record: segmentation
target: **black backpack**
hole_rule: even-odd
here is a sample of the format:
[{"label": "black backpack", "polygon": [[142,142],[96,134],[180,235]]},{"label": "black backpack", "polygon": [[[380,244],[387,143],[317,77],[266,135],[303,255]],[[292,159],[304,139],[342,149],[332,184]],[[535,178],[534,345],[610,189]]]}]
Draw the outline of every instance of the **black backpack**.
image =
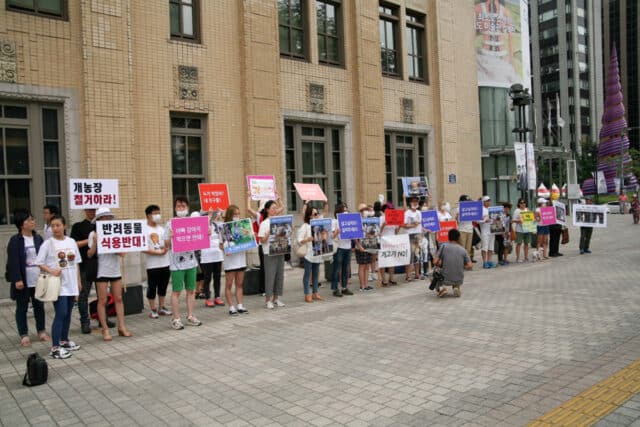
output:
[{"label": "black backpack", "polygon": [[27,360],[27,370],[24,376],[23,385],[31,387],[31,386],[35,386],[45,384],[48,378],[48,366],[46,361],[37,353],[32,353]]}]

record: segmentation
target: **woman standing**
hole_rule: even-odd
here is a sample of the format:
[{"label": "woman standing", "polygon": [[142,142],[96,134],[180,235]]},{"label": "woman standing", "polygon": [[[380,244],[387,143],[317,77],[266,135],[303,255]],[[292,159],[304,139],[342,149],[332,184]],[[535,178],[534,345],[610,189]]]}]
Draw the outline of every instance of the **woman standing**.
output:
[{"label": "woman standing", "polygon": [[[122,271],[122,263],[123,253],[116,254],[112,253],[104,254],[100,254],[97,250],[98,245],[97,240],[97,231],[92,231],[88,240],[88,256],[92,257],[98,252],[98,270],[97,274],[96,285],[98,300],[97,310],[100,323],[102,328],[103,340],[108,341],[112,340],[106,321],[106,307],[108,295],[108,288],[111,284],[111,290],[114,300],[118,324],[118,336],[131,337],[134,335],[126,328],[124,317],[124,306],[122,298],[122,285],[121,281]],[[96,216],[92,222],[113,220],[114,216],[108,208],[102,207],[96,211]]]},{"label": "woman standing", "polygon": [[[368,273],[370,269],[372,261],[372,254],[363,247],[360,239],[355,239],[355,249],[356,261],[358,265],[358,275],[360,287],[360,292],[365,292],[372,291],[374,288],[368,285]],[[360,203],[358,209],[362,218],[373,216],[373,211],[371,207],[364,203]]]},{"label": "woman standing", "polygon": [[[332,289],[334,297],[341,297],[344,295],[354,295],[348,288],[349,271],[351,260],[351,240],[347,239],[339,239],[337,245],[337,250],[333,258],[333,270]],[[337,219],[339,213],[348,213],[348,206],[344,203],[338,203],[335,207],[334,214],[334,218],[332,222],[332,229],[334,242],[340,233],[339,224]],[[341,278],[341,289],[339,285],[339,278]]]},{"label": "woman standing", "polygon": [[79,296],[80,280],[80,272],[78,266],[82,261],[78,246],[74,240],[65,236],[66,221],[62,216],[54,215],[50,222],[52,237],[43,243],[35,260],[34,264],[39,266],[41,271],[61,279],[61,284],[59,297],[54,303],[55,316],[51,328],[52,344],[50,356],[55,359],[65,359],[71,356],[71,351],[79,350],[80,346],[69,339],[69,331],[74,301]]},{"label": "woman standing", "polygon": [[[248,310],[243,305],[243,287],[244,273],[246,269],[246,255],[243,251],[238,253],[224,255],[223,266],[225,273],[225,297],[229,305],[229,315],[234,316],[241,314],[248,314]],[[224,218],[224,222],[231,222],[240,220],[240,213],[239,208],[235,205],[230,205],[225,212]],[[233,305],[232,290],[235,283],[235,287],[236,305]],[[220,242],[220,248],[224,249],[224,244]]]},{"label": "woman standing", "polygon": [[35,287],[40,270],[35,263],[38,252],[43,242],[42,237],[35,232],[36,224],[35,220],[29,211],[21,209],[14,212],[14,222],[18,230],[17,234],[11,237],[7,250],[8,261],[7,263],[9,279],[11,286],[10,296],[16,303],[15,319],[19,334],[21,338],[20,345],[27,348],[31,343],[28,332],[27,313],[29,302],[33,305],[33,311],[36,323],[36,330],[41,341],[51,341],[45,330],[45,313],[43,303],[35,298]]},{"label": "woman standing", "polygon": [[[306,247],[306,254],[304,258],[304,265],[303,286],[305,297],[305,302],[310,303],[314,300],[324,300],[318,293],[318,282],[319,268],[322,257],[313,255],[313,235],[309,220],[319,218],[319,213],[317,209],[311,206],[307,206],[304,215],[304,222],[298,230],[297,241],[300,246]],[[311,291],[309,286],[310,280],[312,287]]]},{"label": "woman standing", "polygon": [[[220,246],[220,237],[218,229],[222,216],[221,211],[214,212],[210,210],[208,214],[209,220],[209,226],[210,248],[201,250],[201,255],[200,266],[203,271],[204,281],[203,285],[205,298],[205,305],[208,307],[223,306],[226,305],[220,296],[221,280],[221,273],[224,256]],[[211,281],[213,278],[214,299],[211,299]]]},{"label": "woman standing", "polygon": [[[548,244],[550,232],[549,226],[537,225],[537,249],[540,256],[544,259],[549,259],[549,256],[547,255],[548,249]],[[535,220],[539,225],[541,221],[540,210],[541,207],[545,207],[547,203],[547,200],[543,198],[538,198],[537,202],[538,206],[535,211]]]},{"label": "woman standing", "polygon": [[[409,234],[411,245],[411,247],[414,247],[417,240],[418,234],[422,232],[421,221],[421,213],[418,209],[419,201],[417,197],[411,197],[409,201],[409,209],[405,210],[404,221],[404,225],[399,229],[399,234]],[[411,282],[415,279],[419,279],[419,253],[417,254],[413,251],[411,251],[410,265],[405,266],[405,278],[406,282]],[[414,278],[410,277],[412,272],[414,273]]]},{"label": "woman standing", "polygon": [[526,201],[522,198],[518,200],[518,206],[515,210],[511,222],[515,224],[516,238],[516,263],[523,262],[523,261],[520,257],[520,250],[523,243],[524,245],[524,261],[528,261],[528,253],[531,240],[531,234],[523,228],[523,222],[521,218],[521,213],[530,211],[527,209]]},{"label": "woman standing", "polygon": [[[394,209],[392,202],[387,202],[382,208],[382,214],[380,217],[380,230],[381,240],[383,236],[394,235],[397,233],[397,226],[389,225],[386,224],[384,212],[388,209]],[[394,281],[394,267],[389,267],[385,268],[379,268],[379,276],[383,287],[386,287],[390,285],[393,286],[397,285],[397,281]],[[388,281],[385,281],[385,271],[389,272],[388,273]]]},{"label": "woman standing", "polygon": [[260,225],[258,235],[260,244],[263,250],[264,256],[265,284],[265,306],[268,310],[277,307],[285,307],[285,304],[278,298],[283,294],[284,271],[284,255],[269,255],[269,239],[271,232],[271,217],[277,215],[278,207],[275,201],[269,199],[266,203],[262,212],[264,219]]}]

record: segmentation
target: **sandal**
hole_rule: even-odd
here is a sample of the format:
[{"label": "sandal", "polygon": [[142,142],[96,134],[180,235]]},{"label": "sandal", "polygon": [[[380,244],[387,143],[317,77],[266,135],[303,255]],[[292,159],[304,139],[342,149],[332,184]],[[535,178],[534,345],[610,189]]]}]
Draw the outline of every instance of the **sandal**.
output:
[{"label": "sandal", "polygon": [[20,345],[23,347],[27,347],[31,346],[31,342],[29,337],[27,336],[25,336],[21,338]]},{"label": "sandal", "polygon": [[389,283],[392,286],[396,286],[399,284],[396,281],[390,280]]},{"label": "sandal", "polygon": [[107,342],[112,341],[112,337],[109,331],[107,330],[103,330],[102,335],[103,333],[103,340]]},{"label": "sandal", "polygon": [[133,333],[127,330],[122,330],[118,329],[118,335],[124,337],[133,337]]},{"label": "sandal", "polygon": [[382,282],[381,285],[383,287],[389,287],[389,283],[387,282]]},{"label": "sandal", "polygon": [[48,342],[52,340],[51,339],[47,334],[46,332],[42,332],[38,335],[40,340],[40,341],[44,342]]}]

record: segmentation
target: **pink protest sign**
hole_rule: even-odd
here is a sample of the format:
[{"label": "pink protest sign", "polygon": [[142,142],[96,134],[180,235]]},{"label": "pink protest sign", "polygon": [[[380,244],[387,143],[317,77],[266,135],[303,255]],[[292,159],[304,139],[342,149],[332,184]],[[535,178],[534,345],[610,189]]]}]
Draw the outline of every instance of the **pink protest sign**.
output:
[{"label": "pink protest sign", "polygon": [[315,201],[327,201],[327,197],[321,188],[318,184],[308,183],[293,183],[296,189],[302,200]]},{"label": "pink protest sign", "polygon": [[171,219],[172,239],[172,250],[175,252],[181,252],[205,249],[210,248],[209,225],[209,218],[206,216],[200,217],[176,218]]},{"label": "pink protest sign", "polygon": [[551,225],[556,224],[556,212],[555,207],[551,206],[549,207],[541,207],[540,210],[540,224],[544,226],[547,225]]}]

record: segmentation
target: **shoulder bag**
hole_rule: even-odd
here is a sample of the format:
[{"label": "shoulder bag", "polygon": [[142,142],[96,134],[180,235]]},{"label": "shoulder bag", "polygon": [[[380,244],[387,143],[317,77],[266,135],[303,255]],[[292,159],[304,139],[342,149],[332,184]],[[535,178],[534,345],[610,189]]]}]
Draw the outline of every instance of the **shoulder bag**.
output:
[{"label": "shoulder bag", "polygon": [[38,278],[36,285],[35,292],[35,298],[43,302],[53,301],[57,301],[60,293],[61,283],[61,278],[47,273],[41,273]]}]

